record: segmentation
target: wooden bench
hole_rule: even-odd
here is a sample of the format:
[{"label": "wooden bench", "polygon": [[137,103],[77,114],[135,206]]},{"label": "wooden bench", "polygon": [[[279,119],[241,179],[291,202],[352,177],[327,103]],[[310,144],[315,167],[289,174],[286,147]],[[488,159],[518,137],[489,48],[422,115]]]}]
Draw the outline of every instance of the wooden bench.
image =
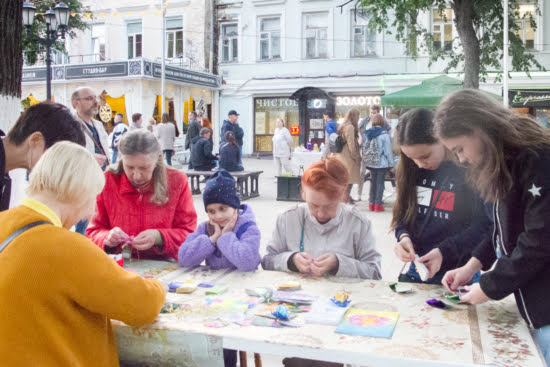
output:
[{"label": "wooden bench", "polygon": [[[264,171],[240,171],[236,172],[229,172],[235,178],[237,182],[240,199],[243,200],[259,196],[259,183],[258,185],[259,175]],[[200,183],[201,185],[201,176],[206,179],[212,176],[217,171],[207,171],[186,170],[182,171],[187,175],[190,181],[192,195],[201,194]]]}]

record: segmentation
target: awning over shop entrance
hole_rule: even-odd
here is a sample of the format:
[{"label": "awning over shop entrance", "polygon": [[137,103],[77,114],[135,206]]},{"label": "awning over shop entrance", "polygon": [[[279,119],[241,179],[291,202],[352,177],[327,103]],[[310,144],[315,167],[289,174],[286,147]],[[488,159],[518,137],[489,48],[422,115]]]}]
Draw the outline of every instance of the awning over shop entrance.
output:
[{"label": "awning over shop entrance", "polygon": [[416,107],[435,108],[444,96],[456,91],[462,89],[462,81],[444,75],[424,80],[421,84],[404,89],[400,91],[382,96],[381,101],[381,106],[387,106],[411,108]]}]

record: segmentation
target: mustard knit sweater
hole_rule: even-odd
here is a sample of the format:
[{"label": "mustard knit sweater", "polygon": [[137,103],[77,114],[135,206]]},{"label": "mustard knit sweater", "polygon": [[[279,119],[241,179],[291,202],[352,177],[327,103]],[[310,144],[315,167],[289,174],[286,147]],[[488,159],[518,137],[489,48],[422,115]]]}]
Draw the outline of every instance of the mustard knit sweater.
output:
[{"label": "mustard knit sweater", "polygon": [[[144,279],[121,268],[98,247],[84,236],[53,225],[41,225],[28,230],[10,243],[0,254],[0,366],[119,366],[116,344],[109,319],[116,319],[135,326],[153,322],[165,300],[165,293],[161,283],[153,279]],[[49,220],[45,216],[26,206],[19,207],[0,213],[0,243],[21,226],[37,220]]]}]

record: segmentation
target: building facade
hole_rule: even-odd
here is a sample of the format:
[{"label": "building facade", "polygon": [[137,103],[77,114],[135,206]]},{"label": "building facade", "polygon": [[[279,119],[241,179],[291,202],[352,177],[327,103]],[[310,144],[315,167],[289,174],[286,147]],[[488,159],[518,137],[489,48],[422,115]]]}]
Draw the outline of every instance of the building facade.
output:
[{"label": "building facade", "polygon": [[[52,95],[55,101],[69,105],[71,93],[78,87],[84,85],[89,86],[104,99],[112,115],[116,112],[124,113],[126,123],[133,113],[140,112],[146,118],[152,117],[160,121],[162,87],[161,82],[163,56],[165,61],[165,94],[164,108],[180,128],[187,120],[188,111],[197,109],[216,121],[215,106],[221,79],[212,73],[211,45],[212,35],[212,6],[209,0],[164,1],[128,0],[107,1],[103,0],[82,0],[83,4],[92,10],[82,16],[89,19],[89,29],[78,33],[77,37],[66,41],[67,54],[54,57],[55,64],[52,68]],[[22,98],[32,95],[33,101],[45,99],[46,91],[44,84],[47,69],[39,64],[23,68]],[[106,112],[104,122],[108,123],[109,114]],[[165,45],[163,53],[163,38]]]},{"label": "building facade", "polygon": [[[405,46],[391,35],[369,31],[368,25],[369,18],[360,10],[354,13],[353,6],[338,7],[343,1],[331,0],[218,0],[215,9],[217,36],[217,53],[219,73],[223,79],[220,100],[220,119],[224,118],[229,110],[237,110],[240,114],[239,121],[245,132],[243,154],[269,154],[272,148],[271,141],[276,118],[283,117],[287,127],[296,133],[295,145],[324,140],[322,125],[322,111],[328,108],[334,111],[336,119],[341,119],[350,108],[358,108],[362,117],[367,116],[370,104],[379,104],[381,96],[419,84],[424,80],[441,74],[446,66],[445,61],[428,66],[428,55],[421,55],[415,61],[405,54]],[[522,21],[521,36],[526,45],[536,56],[540,63],[550,69],[550,22],[543,20],[550,19],[550,0],[542,0],[540,7],[542,14],[534,16],[539,27],[534,31],[528,22]],[[433,32],[434,47],[453,49],[453,41],[458,35],[452,20],[453,15],[450,9],[444,10],[445,16],[435,9],[419,16],[418,21]],[[510,91],[527,89],[543,95],[550,94],[543,89],[550,88],[550,72],[533,71],[530,78],[520,73],[511,73]],[[494,81],[494,73],[479,87],[502,96],[502,84]],[[547,120],[550,109],[539,101],[536,110],[530,110],[533,114]],[[395,121],[400,111],[386,108],[386,117]],[[520,7],[520,12],[534,11],[534,5],[527,3]],[[457,72],[449,75],[461,78]]]}]

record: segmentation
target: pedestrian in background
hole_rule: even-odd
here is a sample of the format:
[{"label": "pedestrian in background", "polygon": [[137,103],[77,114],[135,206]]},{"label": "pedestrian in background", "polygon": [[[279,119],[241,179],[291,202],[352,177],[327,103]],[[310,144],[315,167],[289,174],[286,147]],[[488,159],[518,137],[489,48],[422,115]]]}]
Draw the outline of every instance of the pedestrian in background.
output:
[{"label": "pedestrian in background", "polygon": [[200,131],[200,135],[194,138],[191,145],[191,155],[190,157],[193,165],[193,169],[197,171],[209,171],[217,166],[216,165],[215,161],[218,158],[212,154],[213,146],[209,139],[213,131],[207,128],[202,128]]},{"label": "pedestrian in background", "polygon": [[[200,116],[199,114],[198,119],[201,124],[201,127],[204,128],[208,128],[213,131],[212,124],[208,118],[208,117],[201,115]],[[213,144],[213,135],[212,133],[209,139],[212,144]]]},{"label": "pedestrian in background", "polygon": [[92,153],[100,166],[104,170],[109,162],[108,158],[110,155],[110,145],[107,133],[102,123],[92,117],[98,113],[98,101],[95,93],[90,87],[80,87],[73,92],[71,98],[72,105],[76,112],[75,117],[81,124],[82,131],[84,132],[86,141],[86,149]]},{"label": "pedestrian in background", "polygon": [[378,112],[371,117],[371,127],[364,132],[363,139],[362,159],[363,165],[371,172],[371,179],[369,197],[369,211],[383,212],[382,200],[385,186],[385,179],[387,171],[393,166],[394,161],[393,157],[391,137],[384,128],[384,118]]},{"label": "pedestrian in background", "polygon": [[[98,99],[94,91],[88,87],[79,87],[71,94],[71,103],[76,112],[75,117],[85,135],[86,143],[86,149],[93,154],[100,167],[105,170],[109,163],[110,151],[110,140],[104,127],[103,123],[93,118],[98,112]],[[84,235],[88,224],[88,218],[84,218],[75,225],[75,231],[80,234]]]},{"label": "pedestrian in background", "polygon": [[114,120],[114,128],[112,132],[111,141],[111,149],[113,153],[111,162],[114,163],[116,162],[118,154],[118,143],[122,136],[124,134],[128,131],[128,127],[123,123],[123,115],[120,113],[116,113]]},{"label": "pedestrian in background", "polygon": [[326,109],[323,113],[323,117],[325,121],[325,144],[324,148],[322,152],[322,156],[326,158],[330,155],[331,151],[330,150],[330,135],[337,133],[338,127],[338,126],[333,120],[333,115],[331,111]]},{"label": "pedestrian in background", "polygon": [[220,152],[219,167],[224,169],[229,172],[238,171],[244,171],[243,165],[239,164],[240,158],[240,151],[239,147],[236,142],[233,132],[229,131],[225,135],[225,139],[226,143],[220,147]]},{"label": "pedestrian in background", "polygon": [[338,133],[345,141],[344,147],[340,153],[335,153],[338,158],[346,167],[349,174],[349,178],[347,194],[348,194],[347,198],[348,202],[353,204],[355,202],[350,195],[353,184],[358,184],[362,178],[360,176],[360,171],[362,162],[360,152],[359,141],[358,143],[359,135],[358,122],[360,114],[357,109],[351,109],[346,113],[343,124],[339,126],[337,134]]},{"label": "pedestrian in background", "polygon": [[162,123],[158,125],[155,134],[159,141],[161,149],[165,157],[166,162],[170,167],[172,164],[171,159],[174,152],[174,147],[175,139],[176,135],[175,126],[170,120],[169,114],[165,112],[162,115]]},{"label": "pedestrian in background", "polygon": [[138,129],[144,128],[144,126],[142,123],[142,114],[140,113],[134,113],[132,116],[132,122],[129,127],[129,131],[132,131]]},{"label": "pedestrian in background", "polygon": [[[188,127],[185,142],[185,150],[190,150],[190,154],[193,142],[193,141],[200,133],[201,128],[201,123],[197,119],[197,115],[195,111],[191,111],[188,115]],[[190,159],[188,163],[188,169],[193,169],[192,160]]]},{"label": "pedestrian in background", "polygon": [[156,127],[156,121],[152,116],[148,121],[145,127],[149,132],[154,133],[155,133]]},{"label": "pedestrian in background", "polygon": [[243,166],[242,165],[242,152],[244,132],[242,128],[239,125],[238,119],[239,115],[236,110],[230,110],[228,113],[228,119],[223,121],[221,132],[221,138],[220,145],[225,142],[225,136],[226,132],[231,131],[235,135],[236,142],[239,147],[240,152],[239,165]]},{"label": "pedestrian in background", "polygon": [[275,182],[277,181],[277,177],[281,175],[282,167],[286,173],[292,173],[292,170],[290,162],[291,153],[293,145],[293,141],[290,133],[288,129],[284,126],[284,122],[281,118],[277,118],[276,122],[276,126],[272,140],[273,144],[273,154],[274,162],[276,170],[275,177]]}]

